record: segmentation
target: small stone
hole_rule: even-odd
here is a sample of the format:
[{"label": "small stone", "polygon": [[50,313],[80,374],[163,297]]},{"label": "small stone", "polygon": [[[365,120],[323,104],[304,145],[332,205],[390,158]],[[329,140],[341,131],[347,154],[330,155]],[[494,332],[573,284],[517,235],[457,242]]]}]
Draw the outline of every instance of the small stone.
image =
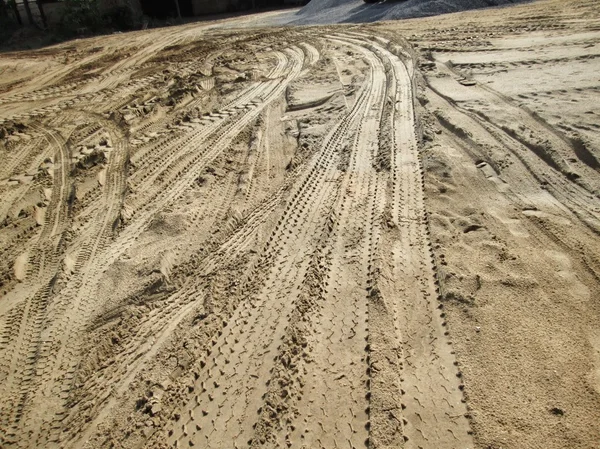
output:
[{"label": "small stone", "polygon": [[158,404],[154,404],[151,409],[151,414],[154,416],[158,414],[162,411],[162,407],[161,405],[157,403]]}]

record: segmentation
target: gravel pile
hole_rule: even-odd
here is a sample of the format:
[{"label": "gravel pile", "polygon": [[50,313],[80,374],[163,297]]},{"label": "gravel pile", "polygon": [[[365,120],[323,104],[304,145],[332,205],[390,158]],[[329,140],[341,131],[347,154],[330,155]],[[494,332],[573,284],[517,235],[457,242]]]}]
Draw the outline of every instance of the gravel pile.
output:
[{"label": "gravel pile", "polygon": [[523,2],[527,0],[417,0],[395,1],[391,0],[368,4],[360,0],[313,0],[298,12],[292,22],[296,24],[358,23],[429,16],[466,10],[506,5]]}]

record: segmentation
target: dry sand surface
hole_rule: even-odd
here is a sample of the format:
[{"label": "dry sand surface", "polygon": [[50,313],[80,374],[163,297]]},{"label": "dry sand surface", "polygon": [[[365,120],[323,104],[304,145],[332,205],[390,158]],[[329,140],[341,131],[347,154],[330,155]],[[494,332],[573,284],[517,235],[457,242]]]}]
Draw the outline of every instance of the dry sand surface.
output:
[{"label": "dry sand surface", "polygon": [[79,40],[42,50],[0,55],[0,447],[57,448],[407,448],[599,448],[600,442],[600,6],[597,1],[546,0],[518,6],[373,25],[251,28],[273,16],[267,15]]}]

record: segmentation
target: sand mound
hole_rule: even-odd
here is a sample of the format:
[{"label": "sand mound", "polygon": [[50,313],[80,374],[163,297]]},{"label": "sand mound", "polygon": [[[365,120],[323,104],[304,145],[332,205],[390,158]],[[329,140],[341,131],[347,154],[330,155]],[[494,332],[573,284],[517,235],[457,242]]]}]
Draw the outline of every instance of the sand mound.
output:
[{"label": "sand mound", "polygon": [[525,0],[457,0],[453,1],[441,0],[422,0],[390,1],[373,4],[367,4],[360,0],[313,0],[298,12],[299,19],[295,23],[336,23],[359,22],[370,22],[382,20],[391,20],[430,16],[467,10],[519,3]]}]

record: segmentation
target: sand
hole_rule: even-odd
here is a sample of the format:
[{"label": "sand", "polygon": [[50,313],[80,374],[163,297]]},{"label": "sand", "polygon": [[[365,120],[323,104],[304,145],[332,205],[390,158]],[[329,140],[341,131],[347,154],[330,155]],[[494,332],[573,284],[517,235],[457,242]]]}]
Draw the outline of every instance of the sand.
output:
[{"label": "sand", "polygon": [[511,5],[528,0],[454,0],[450,1],[444,0],[389,0],[366,3],[362,0],[312,0],[302,8],[290,22],[296,24],[360,23],[431,16],[468,10]]},{"label": "sand", "polygon": [[600,8],[595,1],[545,1],[426,18],[358,25],[261,27],[290,16],[273,13],[80,40],[38,50],[0,55],[0,346],[0,447],[39,448],[287,447],[296,448],[596,448],[600,439],[600,200],[599,70]]}]

